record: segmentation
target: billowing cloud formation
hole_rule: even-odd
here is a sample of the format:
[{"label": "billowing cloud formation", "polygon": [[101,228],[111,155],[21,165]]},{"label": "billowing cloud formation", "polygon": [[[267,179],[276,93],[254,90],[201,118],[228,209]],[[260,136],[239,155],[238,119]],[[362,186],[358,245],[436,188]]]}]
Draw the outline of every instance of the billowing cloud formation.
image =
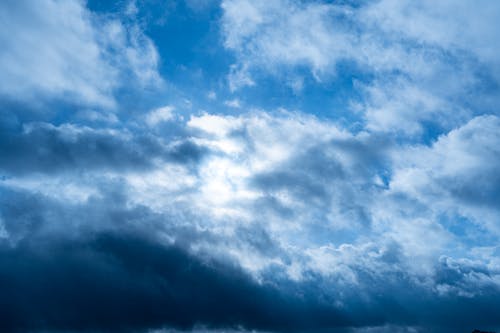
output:
[{"label": "billowing cloud formation", "polygon": [[493,234],[499,235],[498,216],[498,203],[500,199],[500,185],[498,173],[500,158],[499,149],[497,145],[499,141],[500,118],[489,115],[475,118],[462,127],[452,131],[439,139],[432,147],[417,147],[406,150],[398,158],[398,168],[391,185],[393,190],[407,193],[430,206],[437,206],[442,209],[450,212],[454,211],[469,217]]},{"label": "billowing cloud formation", "polygon": [[[476,11],[468,4],[392,1],[358,1],[330,2],[225,0],[214,10],[212,1],[193,1],[167,8],[177,15],[153,16],[155,5],[131,1],[118,14],[111,9],[90,10],[85,2],[44,0],[36,7],[25,1],[0,4],[0,14],[6,27],[0,34],[3,45],[0,60],[7,84],[0,89],[0,328],[4,332],[346,332],[450,332],[500,329],[500,207],[500,126],[498,95],[497,35],[491,30],[499,6],[487,1]],[[344,116],[310,113],[306,102],[302,109],[253,106],[252,92],[274,88],[269,79],[291,86],[294,101],[301,99],[301,90],[340,88],[336,80],[350,81]],[[192,65],[197,78],[208,77],[203,71],[225,68],[210,90],[193,93],[174,86],[178,72],[169,69],[173,83],[158,96],[146,88],[161,81],[159,49],[168,54],[172,65],[184,75]],[[220,24],[220,45],[182,47],[202,28],[192,25],[182,41],[175,39],[177,20],[191,20],[195,11],[199,20],[213,12],[209,25]],[[187,47],[205,55],[221,54],[223,61],[205,64],[196,57],[188,58]],[[27,51],[40,49],[36,59]],[[229,86],[218,80],[229,75]],[[187,58],[176,64],[179,53]],[[318,93],[319,105],[327,98]],[[193,79],[193,90],[201,90]]]},{"label": "billowing cloud formation", "polygon": [[[43,163],[3,181],[2,219],[3,239],[2,275],[8,285],[19,283],[19,290],[29,290],[44,300],[50,289],[62,298],[52,298],[49,308],[45,302],[26,304],[13,295],[6,298],[9,308],[5,327],[119,330],[168,326],[188,328],[196,324],[277,331],[320,331],[324,328],[396,324],[410,327],[424,325],[444,330],[463,325],[474,325],[478,317],[484,325],[498,325],[492,312],[497,305],[500,276],[495,221],[499,214],[495,206],[478,212],[476,196],[454,195],[453,183],[423,177],[405,177],[408,172],[425,174],[431,166],[433,177],[461,177],[461,168],[478,165],[493,171],[497,159],[483,160],[495,146],[498,118],[481,117],[440,139],[432,148],[412,147],[404,151],[413,156],[430,154],[440,158],[442,150],[468,162],[444,164],[436,160],[444,175],[440,175],[429,156],[422,166],[403,156],[396,144],[362,133],[355,135],[340,130],[332,123],[319,122],[313,117],[282,112],[274,115],[258,113],[240,117],[205,115],[193,117],[185,124],[191,142],[205,151],[204,159],[194,159],[195,166],[167,159],[159,161],[142,142],[144,168],[127,170],[127,158],[139,158],[126,149],[117,158],[123,166],[117,167],[110,156],[100,162],[91,151],[81,155],[78,168],[66,169],[66,175],[45,172]],[[463,181],[470,189],[495,198],[489,183]],[[110,132],[107,141],[117,153],[120,135]],[[471,237],[461,237],[461,227],[480,226]],[[440,195],[425,183],[442,185],[449,195]],[[466,146],[480,139],[485,155]],[[22,276],[44,275],[49,281],[29,281]],[[142,138],[130,137],[127,147],[140,143]],[[220,259],[244,268],[220,266]],[[89,310],[92,303],[108,304],[101,309]],[[87,142],[73,139],[73,145],[87,147]],[[69,313],[60,319],[54,314],[64,309]],[[92,189],[85,195],[75,196],[74,191]],[[458,229],[450,220],[455,217],[462,221]],[[449,323],[445,316],[464,318]],[[58,144],[64,153],[74,148]],[[54,167],[64,166],[63,161],[53,160]],[[468,256],[460,256],[461,249],[467,249]],[[492,220],[481,219],[485,211]],[[127,312],[126,321],[119,315]],[[136,160],[129,165],[141,166]]]},{"label": "billowing cloud formation", "polygon": [[3,243],[0,252],[0,273],[2,277],[1,329],[5,332],[47,329],[68,330],[133,331],[166,325],[187,329],[198,323],[210,326],[240,326],[278,330],[296,331],[314,325],[320,327],[333,327],[347,323],[347,319],[338,314],[331,306],[314,299],[308,300],[296,295],[282,293],[271,285],[259,285],[237,268],[194,257],[178,246],[164,246],[150,235],[142,235],[140,229],[125,231],[127,215],[134,215],[134,211],[124,212],[116,222],[121,223],[119,232],[82,233],[78,236],[70,239],[34,237],[23,239],[14,248]]}]

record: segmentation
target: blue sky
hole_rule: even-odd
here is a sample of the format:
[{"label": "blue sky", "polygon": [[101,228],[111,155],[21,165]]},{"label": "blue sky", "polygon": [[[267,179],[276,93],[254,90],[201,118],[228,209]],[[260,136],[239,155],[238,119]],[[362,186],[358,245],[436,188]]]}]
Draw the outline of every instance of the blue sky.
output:
[{"label": "blue sky", "polygon": [[0,246],[0,329],[5,332],[292,332],[400,333],[500,331],[500,37],[498,30],[500,3],[484,0],[401,1],[197,0],[159,1],[6,0],[0,3]]}]

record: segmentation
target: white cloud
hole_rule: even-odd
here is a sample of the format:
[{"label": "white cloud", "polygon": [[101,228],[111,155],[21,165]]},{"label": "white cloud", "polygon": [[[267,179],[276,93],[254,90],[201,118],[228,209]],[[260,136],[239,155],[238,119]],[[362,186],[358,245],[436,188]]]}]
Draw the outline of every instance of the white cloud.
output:
[{"label": "white cloud", "polygon": [[100,17],[86,9],[83,2],[75,0],[66,1],[44,0],[38,1],[35,7],[30,1],[1,2],[0,15],[3,25],[0,34],[0,42],[2,46],[0,53],[0,70],[3,74],[3,80],[10,82],[1,86],[0,93],[15,99],[32,100],[41,97],[65,99],[88,105],[112,107],[116,104],[113,95],[115,89],[123,84],[128,73],[139,79],[141,84],[157,83],[161,80],[157,71],[158,55],[154,45],[135,24],[126,25],[118,20]]},{"label": "white cloud", "polygon": [[[284,65],[292,66],[303,65],[309,66],[314,73],[318,75],[328,70],[336,61],[345,55],[345,46],[351,42],[346,40],[350,37],[345,34],[342,27],[336,24],[334,17],[347,14],[343,8],[315,3],[307,4],[301,4],[295,1],[282,0],[273,2],[261,1],[233,0],[235,1],[224,1],[221,6],[224,10],[223,25],[225,36],[225,46],[229,49],[235,51],[243,64],[260,66],[272,72],[274,67]],[[247,78],[247,82],[251,82],[251,78]]]},{"label": "white cloud", "polygon": [[127,62],[124,66],[128,66],[134,75],[138,78],[141,85],[150,85],[155,86],[162,83],[162,79],[158,72],[159,56],[154,43],[140,30],[139,26],[135,25],[128,28],[128,37],[129,35],[128,45],[119,51],[125,53]]},{"label": "white cloud", "polygon": [[220,137],[227,135],[230,131],[240,126],[241,126],[241,121],[237,118],[228,116],[228,117],[216,115],[208,114],[207,113],[200,116],[192,116],[188,123],[188,126],[204,131],[210,134],[214,134]]},{"label": "white cloud", "polygon": [[368,7],[363,16],[370,24],[374,24],[385,32],[402,39],[409,37],[422,43],[435,45],[444,49],[460,49],[467,52],[471,52],[485,62],[494,62],[498,65],[498,57],[495,56],[500,48],[500,37],[493,28],[500,14],[500,6],[497,2],[485,0],[476,1],[468,0],[458,2],[451,0],[446,0],[437,2],[429,0],[420,1],[416,3],[412,1],[382,0]]},{"label": "white cloud", "polygon": [[[234,260],[259,281],[273,273],[272,283],[286,278],[300,283],[320,283],[321,296],[348,310],[349,301],[385,310],[395,302],[402,313],[415,306],[415,295],[440,303],[443,298],[455,296],[466,299],[500,286],[500,206],[500,118],[474,105],[482,97],[480,73],[485,65],[495,78],[497,35],[486,34],[486,44],[473,38],[490,28],[498,6],[491,2],[475,12],[472,2],[391,1],[362,2],[360,8],[329,2],[223,0],[225,46],[237,56],[228,76],[230,90],[257,84],[259,74],[276,75],[298,95],[308,82],[305,67],[318,82],[335,79],[336,64],[344,60],[352,61],[371,78],[354,83],[363,100],[352,101],[365,122],[357,133],[348,131],[336,122],[297,112],[246,110],[238,98],[220,101],[229,107],[240,108],[235,114],[196,113],[185,119],[169,104],[140,115],[140,125],[101,108],[114,107],[114,93],[125,76],[143,86],[162,83],[156,68],[160,59],[153,43],[133,21],[138,9],[130,0],[125,20],[92,14],[78,1],[41,0],[36,8],[24,1],[0,4],[0,18],[9,29],[0,32],[0,70],[11,84],[0,87],[0,94],[19,99],[66,98],[84,105],[74,118],[97,122],[98,129],[75,124],[24,123],[23,130],[0,132],[5,154],[1,160],[0,190],[6,190],[14,202],[23,202],[15,196],[38,197],[50,201],[42,215],[49,221],[47,233],[61,220],[91,228],[108,228],[107,220],[123,220],[145,229],[154,220],[153,232],[168,243],[185,245],[193,254]],[[429,123],[441,125],[443,133],[432,144],[415,143],[415,138],[430,128]],[[73,220],[80,210],[120,202],[103,216],[85,214]],[[0,239],[15,237],[16,229],[0,216]],[[372,332],[395,329],[404,332],[417,332],[419,328],[386,326],[358,330]],[[180,98],[185,110],[197,110],[198,101]],[[201,11],[209,1],[194,0],[187,3]],[[26,21],[15,21],[21,10],[27,12]],[[205,96],[210,100],[218,99],[213,90]],[[70,208],[57,213],[60,202]],[[162,123],[169,131],[153,130]],[[58,228],[72,230],[66,223]]]},{"label": "white cloud", "polygon": [[440,138],[432,147],[418,146],[400,150],[395,157],[393,179],[390,184],[391,190],[396,193],[403,193],[425,204],[432,210],[453,212],[471,219],[494,234],[500,235],[500,229],[497,223],[500,214],[497,203],[499,197],[500,179],[498,172],[500,165],[500,151],[498,147],[500,128],[500,119],[494,115],[476,117],[463,126],[454,130]]},{"label": "white cloud", "polygon": [[[386,272],[410,274],[426,281],[433,275],[439,257],[444,254],[459,257],[466,254],[457,249],[476,248],[476,240],[463,240],[441,219],[452,211],[474,221],[491,232],[498,233],[495,223],[499,215],[497,208],[476,207],[475,198],[463,197],[455,190],[466,185],[465,193],[477,193],[487,197],[481,204],[494,201],[497,196],[498,180],[494,173],[500,158],[496,150],[498,119],[494,117],[479,117],[439,140],[432,148],[407,146],[398,148],[376,144],[376,137],[366,133],[355,136],[341,131],[334,124],[288,113],[283,118],[264,114],[244,115],[239,117],[207,115],[192,118],[189,125],[204,130],[209,136],[199,142],[224,153],[212,156],[200,169],[199,188],[203,189],[195,200],[203,211],[212,212],[218,225],[231,230],[238,225],[259,222],[281,246],[285,247],[292,259],[289,264],[282,263],[294,279],[299,279],[308,269],[355,282],[360,270],[374,274]],[[345,249],[360,248],[349,257],[328,256],[323,250],[332,247]],[[386,167],[394,170],[387,188],[380,179]],[[385,159],[384,154],[393,156],[390,164],[381,169],[377,166]],[[398,264],[386,262],[393,255]],[[246,251],[233,254],[249,256]],[[374,241],[379,247],[368,246]],[[368,151],[376,155],[367,157]],[[256,267],[246,267],[253,271]]]},{"label": "white cloud", "polygon": [[6,229],[5,228],[4,222],[3,221],[1,217],[0,218],[0,239],[5,238],[9,238],[9,235]]},{"label": "white cloud", "polygon": [[175,116],[174,115],[173,110],[174,112],[174,107],[170,106],[164,106],[150,111],[146,116],[145,122],[151,127],[153,127],[159,124],[159,123],[173,120]]},{"label": "white cloud", "polygon": [[207,98],[211,100],[215,100],[217,99],[217,95],[215,91],[209,91],[207,95]]},{"label": "white cloud", "polygon": [[300,92],[301,86],[293,83],[304,68],[319,82],[327,85],[334,81],[338,63],[345,61],[356,66],[373,79],[357,82],[355,88],[362,92],[362,98],[352,102],[359,105],[367,128],[372,131],[408,133],[412,136],[422,136],[422,123],[431,123],[447,131],[469,120],[499,100],[482,78],[492,76],[496,83],[500,82],[500,64],[496,55],[500,50],[500,39],[494,28],[500,9],[497,3],[489,1],[481,2],[465,1],[458,4],[453,1],[421,1],[417,2],[388,0],[364,3],[357,5],[286,0],[272,1],[225,0],[221,5],[224,12],[222,22],[226,48],[234,52],[237,61],[231,66],[228,78],[231,91],[257,84],[260,76],[271,76],[287,82],[295,92]]},{"label": "white cloud", "polygon": [[130,0],[126,6],[125,9],[125,13],[127,16],[134,17],[138,14],[139,10],[137,6],[137,4],[136,0]]},{"label": "white cloud", "polygon": [[[431,1],[420,1],[416,4],[410,1],[383,0],[354,7],[347,5],[317,2],[305,3],[291,0],[269,1],[227,0],[222,2],[225,46],[236,53],[242,63],[253,66],[270,67],[278,65],[300,66],[307,65],[313,72],[334,71],[334,65],[340,60],[355,60],[376,70],[387,69],[401,69],[407,72],[419,72],[425,64],[420,57],[425,56],[425,52],[433,51],[432,47],[453,52],[457,51],[472,52],[483,61],[496,61],[495,55],[500,47],[500,39],[493,28],[500,11],[500,5],[490,1],[483,1],[479,4],[473,1],[464,1],[458,4],[454,1],[440,1],[438,5]],[[421,52],[416,53],[415,43],[424,44]]]},{"label": "white cloud", "polygon": [[[216,256],[222,255],[233,259],[258,278],[272,267],[279,267],[293,280],[306,280],[311,272],[319,274],[338,286],[355,286],[356,290],[369,290],[365,276],[396,284],[400,282],[401,276],[436,293],[470,293],[467,280],[456,286],[437,286],[434,279],[443,255],[452,260],[470,259],[485,265],[492,272],[499,267],[494,246],[487,242],[478,243],[476,238],[457,238],[455,228],[442,220],[443,216],[460,217],[480,226],[477,235],[498,235],[498,208],[494,205],[498,195],[498,162],[500,158],[497,146],[500,123],[496,116],[482,116],[442,137],[432,146],[395,146],[366,131],[355,135],[343,130],[333,123],[302,114],[283,111],[268,113],[254,111],[237,116],[206,114],[191,117],[187,123],[180,122],[192,143],[208,151],[196,166],[154,159],[149,168],[136,170],[105,170],[77,178],[53,176],[27,177],[4,181],[4,185],[41,193],[61,201],[83,202],[99,195],[99,188],[93,193],[92,181],[104,184],[111,182],[123,184],[128,205],[146,207],[165,217],[165,225],[185,226],[218,236],[190,241],[193,251]],[[86,129],[67,125],[61,127],[67,141]],[[166,107],[149,114],[169,118],[171,109]],[[268,239],[268,243],[258,251],[254,242]],[[112,133],[116,136],[125,136],[130,140],[126,133]],[[247,238],[253,231],[259,235]],[[497,283],[494,276],[488,283]],[[168,240],[175,241],[175,233]]]},{"label": "white cloud", "polygon": [[[422,122],[432,123],[436,123],[448,128],[452,128],[466,121],[470,116],[470,112],[453,103],[423,87],[410,81],[400,78],[390,80],[378,80],[368,85],[359,85],[360,90],[363,91],[366,97],[366,101],[362,108],[363,110],[367,129],[372,131],[381,132],[397,132],[406,137],[421,135],[425,128]],[[449,116],[453,113],[453,117]]]},{"label": "white cloud", "polygon": [[239,99],[235,98],[235,99],[225,101],[224,104],[229,107],[234,108],[241,108],[241,103]]},{"label": "white cloud", "polygon": [[95,110],[87,109],[83,109],[85,110],[78,111],[76,115],[78,118],[83,119],[90,121],[96,122],[117,123],[118,123],[118,120],[117,116],[113,113],[109,112],[100,112]]},{"label": "white cloud", "polygon": [[248,71],[248,66],[244,64],[240,65],[231,65],[230,72],[228,75],[228,79],[230,91],[233,92],[243,87],[250,87],[255,85],[255,83]]}]

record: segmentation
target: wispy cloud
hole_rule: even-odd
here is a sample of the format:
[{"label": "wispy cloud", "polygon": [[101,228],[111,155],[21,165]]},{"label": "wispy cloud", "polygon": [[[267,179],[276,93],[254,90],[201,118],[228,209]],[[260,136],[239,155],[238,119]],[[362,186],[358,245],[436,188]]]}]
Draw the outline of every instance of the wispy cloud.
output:
[{"label": "wispy cloud", "polygon": [[27,1],[10,2],[3,4],[0,8],[3,24],[0,34],[2,45],[0,68],[3,74],[3,79],[9,82],[0,88],[2,93],[16,100],[65,99],[77,104],[111,107],[115,105],[114,90],[123,85],[122,81],[128,78],[138,79],[141,84],[158,83],[162,81],[157,71],[158,55],[155,46],[143,33],[137,24],[124,24],[119,18],[100,17],[88,11],[80,1],[69,1],[62,3],[50,0],[42,0],[35,5]]}]

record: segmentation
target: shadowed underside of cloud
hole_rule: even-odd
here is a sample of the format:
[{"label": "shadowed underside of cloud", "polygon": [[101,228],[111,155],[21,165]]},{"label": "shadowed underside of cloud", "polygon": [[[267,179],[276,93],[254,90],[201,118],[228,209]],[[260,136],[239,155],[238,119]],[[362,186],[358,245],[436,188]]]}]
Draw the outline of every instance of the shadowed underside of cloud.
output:
[{"label": "shadowed underside of cloud", "polygon": [[[235,327],[279,331],[298,331],[313,328],[339,327],[348,325],[352,322],[334,306],[315,297],[292,290],[288,292],[272,281],[259,283],[233,263],[229,261],[214,260],[210,255],[198,256],[191,254],[186,246],[196,241],[198,231],[175,228],[167,216],[155,214],[145,207],[128,207],[119,194],[92,200],[83,205],[66,205],[42,196],[23,191],[13,192],[3,187],[1,200],[3,228],[9,232],[9,237],[0,239],[0,331],[5,332],[48,331],[106,331],[133,332],[164,327],[189,329],[196,325],[211,327]],[[166,240],[169,236],[175,239],[173,243]]]},{"label": "shadowed underside of cloud", "polygon": [[[357,327],[381,327],[385,325],[397,325],[401,327],[421,327],[427,332],[454,332],[460,327],[473,327],[478,321],[489,328],[499,324],[495,314],[500,294],[497,288],[488,281],[489,269],[478,263],[442,258],[434,277],[421,277],[420,282],[408,272],[400,271],[372,272],[370,266],[378,260],[371,251],[371,264],[360,262],[350,268],[358,281],[350,286],[341,278],[320,274],[314,270],[308,271],[300,281],[291,281],[280,266],[275,266],[262,275],[259,282],[233,261],[219,257],[210,251],[192,251],[201,242],[210,242],[210,248],[216,249],[220,242],[243,242],[239,237],[222,237],[189,227],[177,227],[171,216],[156,213],[145,207],[127,205],[120,192],[71,206],[27,191],[15,192],[3,188],[1,202],[3,224],[10,236],[0,238],[0,329],[4,332],[46,331],[135,332],[165,327],[187,330],[200,326],[210,329],[230,328],[240,330],[291,332],[358,332]],[[398,248],[383,254],[384,265],[403,266]],[[251,232],[239,230],[246,233],[241,237],[250,237]]]},{"label": "shadowed underside of cloud", "polygon": [[[453,332],[458,327],[473,327],[476,321],[493,328],[498,324],[494,312],[498,305],[498,268],[494,244],[496,210],[484,220],[475,201],[454,194],[456,185],[434,180],[461,177],[466,185],[493,198],[498,195],[481,182],[472,183],[462,174],[472,166],[489,180],[496,161],[497,116],[480,117],[440,138],[433,146],[395,147],[393,142],[365,133],[354,135],[341,131],[333,124],[300,114],[275,115],[256,113],[237,117],[208,115],[192,117],[185,127],[190,136],[178,140],[194,145],[184,153],[194,158],[175,159],[171,145],[151,134],[148,139],[128,133],[65,125],[31,124],[19,132],[2,132],[6,153],[1,166],[16,177],[5,180],[0,192],[1,306],[3,328],[8,331],[42,330],[133,331],[165,327],[188,329],[201,325],[211,328],[229,327],[270,331],[325,332],[333,328],[349,332],[359,327],[417,327],[419,331]],[[454,212],[493,232],[491,238],[466,244],[451,237],[449,226],[440,220],[440,214],[451,211],[456,199],[464,203],[465,212]],[[444,255],[447,243],[471,249],[471,256]],[[93,190],[74,201],[68,181],[80,191],[89,186]],[[113,176],[99,175],[100,170],[113,171]],[[426,156],[425,165],[411,156]],[[53,171],[68,171],[68,180]],[[140,166],[132,175],[127,168]],[[179,178],[179,168],[188,172]],[[34,149],[29,142],[39,143]]]},{"label": "shadowed underside of cloud", "polygon": [[[236,332],[359,333],[389,332],[412,333],[470,332],[475,328],[497,331],[500,326],[500,146],[498,34],[495,29],[500,7],[493,1],[352,1],[240,0],[171,2],[158,8],[149,1],[121,1],[115,9],[91,0],[0,1],[0,71],[3,75],[0,96],[0,332],[128,332],[232,330]],[[344,99],[345,110],[330,110],[331,95]],[[221,33],[200,43],[198,32]],[[302,110],[274,109],[282,102]],[[283,90],[268,91],[275,80]],[[261,92],[273,101],[259,103]],[[307,113],[324,105],[321,115]],[[162,73],[174,81],[164,84]],[[162,63],[158,51],[166,52]]]},{"label": "shadowed underside of cloud", "polygon": [[[165,327],[188,329],[201,325],[211,328],[240,328],[267,331],[326,332],[332,328],[349,332],[358,327],[381,327],[385,325],[419,327],[419,331],[450,331],[479,322],[492,328],[499,324],[493,311],[499,306],[498,268],[494,243],[496,210],[484,220],[475,201],[454,194],[455,185],[433,180],[461,176],[466,185],[493,198],[498,195],[481,182],[471,183],[462,173],[472,165],[489,180],[496,162],[497,117],[480,117],[440,138],[433,146],[394,147],[394,143],[366,133],[355,135],[339,130],[335,124],[298,114],[275,115],[256,113],[237,117],[208,115],[194,117],[185,125],[190,136],[178,140],[192,144],[194,148],[185,148],[188,159],[176,158],[172,146],[152,134],[146,138],[128,133],[65,125],[31,124],[19,132],[2,132],[6,154],[0,165],[15,177],[5,180],[0,192],[0,282],[2,324],[5,331],[47,330],[134,331]],[[438,215],[450,211],[456,199],[464,203],[465,212],[454,212],[493,232],[491,238],[466,244],[452,238],[449,228]],[[472,249],[471,256],[444,255],[447,243]],[[90,186],[90,193],[71,200],[73,190],[64,186],[69,181],[79,192]],[[427,156],[425,165],[410,156]],[[99,175],[101,169],[113,172],[113,176]],[[140,166],[132,175],[126,170]],[[65,169],[68,179],[59,175]],[[443,191],[451,196],[438,197]],[[416,172],[420,177],[407,176]]]},{"label": "shadowed underside of cloud", "polygon": [[[23,240],[14,247],[2,243],[0,249],[0,278],[1,284],[0,319],[2,332],[17,332],[47,330],[94,331],[138,331],[162,327],[189,329],[196,325],[218,328],[240,328],[286,332],[324,332],[330,329],[355,326],[377,326],[389,322],[407,326],[418,326],[423,319],[426,326],[433,325],[446,332],[478,322],[488,325],[497,324],[492,318],[498,305],[498,293],[491,293],[479,299],[444,299],[440,302],[429,298],[409,300],[413,304],[400,304],[386,295],[381,299],[373,299],[368,303],[351,300],[348,314],[314,294],[302,294],[306,290],[315,290],[314,286],[302,286],[299,293],[269,284],[259,284],[235,266],[195,258],[180,247],[162,245],[150,238],[123,233],[97,233],[75,239],[39,239]],[[374,312],[374,306],[382,307]]]},{"label": "shadowed underside of cloud", "polygon": [[[324,332],[336,328],[340,331],[347,331],[349,326],[378,326],[388,322],[408,326],[419,326],[423,319],[430,332],[436,326],[436,332],[448,332],[480,322],[484,325],[499,324],[493,320],[498,304],[498,293],[486,290],[489,294],[479,299],[430,299],[424,294],[424,299],[406,299],[411,304],[400,304],[386,295],[381,299],[372,299],[370,303],[359,303],[357,309],[353,300],[348,314],[323,300],[319,295],[303,294],[304,290],[316,288],[302,286],[300,294],[268,284],[258,284],[236,267],[211,261],[204,261],[190,255],[182,248],[162,245],[148,238],[130,234],[98,233],[82,239],[63,239],[25,240],[13,247],[3,243],[0,248],[0,277],[2,298],[0,302],[0,327],[3,332],[18,332],[48,330],[93,331],[136,331],[164,327],[190,329],[197,325],[216,328],[240,328],[286,332]],[[374,312],[374,306],[382,307]]]},{"label": "shadowed underside of cloud", "polygon": [[59,126],[55,126],[49,123],[31,123],[11,128],[1,126],[0,141],[0,147],[3,156],[0,162],[0,170],[9,175],[20,175],[34,173],[55,174],[69,171],[74,172],[86,170],[113,170],[117,171],[150,169],[154,167],[155,161],[186,164],[199,162],[207,150],[186,139],[176,141],[166,142],[159,137],[145,133],[139,135],[124,129],[120,130],[108,129],[96,129],[89,127],[66,124]]},{"label": "shadowed underside of cloud", "polygon": [[0,292],[2,296],[0,303],[0,327],[3,332],[20,332],[32,330],[65,330],[134,331],[165,326],[189,329],[198,324],[214,327],[241,327],[278,331],[297,331],[349,325],[349,321],[333,307],[309,296],[285,294],[272,285],[257,283],[236,267],[200,260],[179,247],[162,245],[148,238],[124,233],[96,233],[85,238],[69,239],[25,239],[13,247],[2,243],[0,251]]}]

